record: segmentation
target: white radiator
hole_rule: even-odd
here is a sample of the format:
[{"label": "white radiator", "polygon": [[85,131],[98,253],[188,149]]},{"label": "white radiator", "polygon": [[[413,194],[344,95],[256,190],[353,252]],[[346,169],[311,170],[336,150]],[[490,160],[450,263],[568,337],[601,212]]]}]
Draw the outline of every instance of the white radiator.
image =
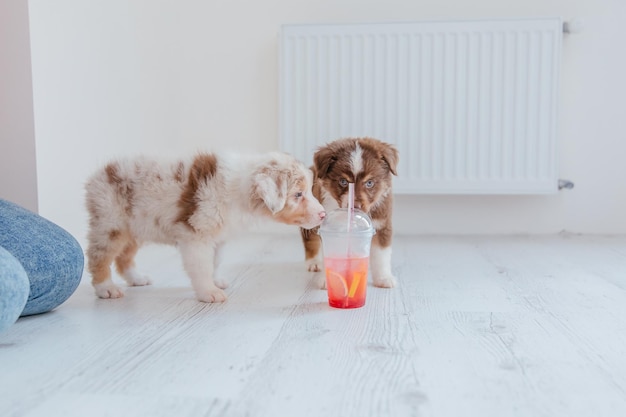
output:
[{"label": "white radiator", "polygon": [[400,153],[399,175],[394,181],[394,192],[416,194],[538,194],[555,192],[558,186],[556,149],[562,22],[558,17],[540,19],[333,25],[287,25],[282,27],[280,42],[280,148],[310,163],[316,147],[338,138],[360,136],[374,137],[395,144]]}]

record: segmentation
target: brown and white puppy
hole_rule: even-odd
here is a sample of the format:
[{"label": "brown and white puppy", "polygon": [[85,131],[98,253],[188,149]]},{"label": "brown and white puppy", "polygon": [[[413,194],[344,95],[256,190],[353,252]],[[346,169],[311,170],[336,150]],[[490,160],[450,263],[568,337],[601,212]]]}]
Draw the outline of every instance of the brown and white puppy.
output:
[{"label": "brown and white puppy", "polygon": [[192,158],[164,163],[144,158],[112,161],[94,174],[86,184],[86,203],[89,215],[88,247],[87,252],[88,267],[96,293],[101,298],[117,298],[123,295],[122,290],[114,284],[111,278],[110,264],[115,262],[118,272],[131,287],[150,284],[149,278],[141,275],[135,269],[134,258],[140,246],[146,242],[176,245],[181,253],[184,267],[189,276],[198,299],[204,302],[222,302],[227,298],[223,290],[228,285],[222,281],[214,281],[216,250],[233,233],[244,228],[252,221],[264,217],[286,224],[295,225],[308,229],[319,225],[325,216],[323,207],[311,192],[313,178],[310,170],[291,156],[283,153],[252,155],[201,153]]},{"label": "brown and white puppy", "polygon": [[[326,211],[348,207],[348,183],[354,183],[355,206],[368,214],[372,219],[376,232],[373,237],[370,255],[370,268],[374,285],[380,287],[394,288],[396,281],[391,270],[392,216],[392,175],[397,175],[396,167],[399,159],[398,151],[390,144],[371,138],[348,138],[337,140],[319,148],[314,155],[314,182],[313,193],[323,205]],[[310,230],[301,229],[308,271],[323,271],[323,263],[321,248],[321,240],[316,229]],[[320,280],[320,286],[324,288],[325,282]]]}]

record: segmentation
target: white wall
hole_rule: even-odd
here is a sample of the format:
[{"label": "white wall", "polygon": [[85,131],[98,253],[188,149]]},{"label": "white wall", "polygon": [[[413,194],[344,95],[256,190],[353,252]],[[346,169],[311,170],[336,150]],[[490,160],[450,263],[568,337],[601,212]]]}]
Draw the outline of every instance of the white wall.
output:
[{"label": "white wall", "polygon": [[36,212],[38,208],[37,201],[37,187],[32,89],[29,36],[28,3],[21,1],[0,1],[0,197],[14,202]]},{"label": "white wall", "polygon": [[583,19],[585,32],[564,38],[560,127],[560,176],[575,181],[574,190],[544,197],[426,196],[397,196],[394,222],[399,233],[554,233],[562,230],[585,233],[626,233],[626,165],[625,110],[622,102],[626,95],[623,23],[626,19],[626,3],[622,0],[535,0],[504,2],[497,0],[425,0],[417,3],[400,0],[314,0],[218,1],[178,0],[30,0],[31,31],[40,211],[83,239],[86,225],[82,185],[88,174],[110,156],[135,153],[174,154],[218,147],[263,151],[277,148],[277,36],[281,23],[357,22],[550,16]]}]

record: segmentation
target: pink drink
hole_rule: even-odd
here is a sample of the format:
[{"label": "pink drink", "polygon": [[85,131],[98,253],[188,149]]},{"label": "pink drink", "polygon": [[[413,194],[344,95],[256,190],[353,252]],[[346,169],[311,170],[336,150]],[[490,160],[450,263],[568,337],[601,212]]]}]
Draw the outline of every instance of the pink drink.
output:
[{"label": "pink drink", "polygon": [[366,294],[369,257],[351,258],[330,258],[326,257],[324,262],[326,273],[326,280],[328,293],[329,305],[336,308],[356,308],[361,307],[365,304]]}]

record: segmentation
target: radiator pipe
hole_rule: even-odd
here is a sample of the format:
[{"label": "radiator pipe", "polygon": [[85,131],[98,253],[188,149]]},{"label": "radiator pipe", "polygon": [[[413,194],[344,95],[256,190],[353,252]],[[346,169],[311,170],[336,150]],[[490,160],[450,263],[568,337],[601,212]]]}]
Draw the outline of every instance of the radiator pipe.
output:
[{"label": "radiator pipe", "polygon": [[564,33],[573,34],[581,33],[583,31],[584,27],[583,21],[578,19],[574,19],[572,20],[563,22],[563,31]]},{"label": "radiator pipe", "polygon": [[572,181],[560,179],[558,181],[558,190],[567,189],[569,190],[574,188],[574,184]]}]

